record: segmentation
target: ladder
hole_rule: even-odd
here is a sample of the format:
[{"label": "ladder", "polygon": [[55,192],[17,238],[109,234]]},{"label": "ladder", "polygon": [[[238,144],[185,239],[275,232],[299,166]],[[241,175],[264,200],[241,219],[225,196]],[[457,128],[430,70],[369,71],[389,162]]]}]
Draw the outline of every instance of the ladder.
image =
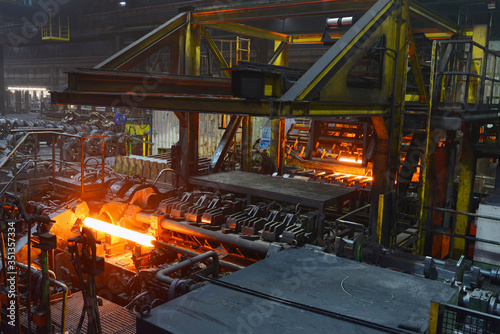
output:
[{"label": "ladder", "polygon": [[236,44],[236,65],[238,65],[240,61],[245,61],[249,62],[250,60],[250,51],[251,53],[250,44],[250,39],[242,38],[238,36],[237,35]]},{"label": "ladder", "polygon": [[396,217],[391,235],[391,245],[396,248],[409,252],[415,253],[419,251],[422,231],[424,199],[428,186],[429,178],[427,177],[430,160],[431,150],[431,116],[429,105],[422,105],[406,107],[403,113],[403,137],[407,139],[400,144],[399,157],[399,165],[397,178],[396,207]]},{"label": "ladder", "polygon": [[413,253],[420,253],[423,249],[423,234],[422,230],[426,217],[425,202],[426,204],[430,180],[429,173],[430,162],[433,150],[431,122],[432,98],[433,94],[436,58],[436,42],[433,46],[430,78],[429,97],[428,103],[405,104],[405,109],[402,116],[402,133],[401,144],[399,149],[396,200],[395,220],[391,230],[390,245],[394,248]]}]

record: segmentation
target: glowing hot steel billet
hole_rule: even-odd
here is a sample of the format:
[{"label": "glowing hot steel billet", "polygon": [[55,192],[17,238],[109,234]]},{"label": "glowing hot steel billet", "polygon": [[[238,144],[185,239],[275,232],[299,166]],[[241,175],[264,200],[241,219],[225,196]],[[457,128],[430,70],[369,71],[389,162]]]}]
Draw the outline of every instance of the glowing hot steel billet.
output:
[{"label": "glowing hot steel billet", "polygon": [[347,162],[353,163],[357,163],[361,164],[362,162],[361,160],[357,160],[352,158],[339,158],[338,161]]},{"label": "glowing hot steel billet", "polygon": [[134,231],[118,226],[104,222],[93,218],[88,217],[84,219],[83,224],[86,226],[105,233],[123,238],[137,243],[146,246],[153,247],[152,241],[156,239],[152,236],[144,234]]}]

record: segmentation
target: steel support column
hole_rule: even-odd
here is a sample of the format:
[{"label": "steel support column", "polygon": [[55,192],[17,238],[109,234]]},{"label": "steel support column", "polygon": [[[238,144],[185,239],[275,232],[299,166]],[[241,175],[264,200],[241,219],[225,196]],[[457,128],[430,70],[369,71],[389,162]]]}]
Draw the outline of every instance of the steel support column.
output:
[{"label": "steel support column", "polygon": [[170,61],[170,73],[182,74],[183,72],[182,70],[184,66],[184,58],[182,50],[184,43],[184,34],[182,30],[174,32],[172,37],[169,41],[168,45],[170,49],[171,58]]},{"label": "steel support column", "polygon": [[232,116],[230,121],[217,148],[215,153],[212,158],[210,165],[211,170],[214,172],[218,172],[222,166],[225,157],[231,145],[238,128],[241,123],[243,116]]},{"label": "steel support column", "polygon": [[185,74],[196,75],[200,75],[200,47],[201,37],[200,26],[196,26],[192,24],[188,24],[186,28],[186,36],[185,53],[186,57],[185,68]]},{"label": "steel support column", "polygon": [[241,169],[247,172],[251,172],[252,153],[253,143],[252,133],[253,131],[253,119],[250,115],[243,118],[242,131],[242,158]]},{"label": "steel support column", "polygon": [[[378,225],[378,221],[383,222],[379,218],[379,195],[387,193],[387,182],[389,170],[389,164],[390,142],[387,130],[379,124],[374,127],[377,133],[376,144],[376,150],[374,158],[372,174],[374,177],[371,189],[370,209],[369,220],[369,234],[372,241],[376,241],[377,235],[376,230],[383,231],[390,230],[390,227],[386,228]],[[380,240],[386,240],[386,236],[380,236]]]},{"label": "steel support column", "polygon": [[403,126],[402,121],[405,108],[405,97],[407,77],[408,59],[409,48],[406,42],[409,23],[409,4],[410,0],[401,0],[397,16],[401,18],[397,23],[397,28],[396,38],[398,47],[397,52],[397,58],[394,76],[394,85],[392,107],[392,116],[391,123],[389,127],[391,144],[391,153],[389,157],[389,173],[387,181],[387,191],[394,191],[396,175],[400,165],[399,156],[399,152],[401,147],[402,137],[402,130]]},{"label": "steel support column", "polygon": [[[460,172],[457,203],[457,211],[470,212],[475,180],[477,158],[475,153],[474,146],[478,133],[477,125],[470,123],[464,123],[462,147],[462,152],[460,164]],[[482,45],[488,45],[488,29],[486,25],[474,26],[473,33],[473,41]],[[469,220],[467,216],[462,215],[458,215],[456,220],[455,229],[455,234],[468,235]],[[481,73],[481,69],[484,65],[481,61],[475,59],[483,59],[484,52],[481,48],[474,47],[472,50],[472,59],[474,59],[474,63],[472,67],[472,72]],[[462,254],[466,253],[466,244],[465,239],[457,238],[451,241],[453,244],[453,254],[456,259]],[[469,102],[475,103],[478,96],[478,79],[475,78],[470,80],[469,93]]]},{"label": "steel support column", "polygon": [[270,153],[270,157],[275,167],[278,174],[282,175],[284,168],[284,147],[285,131],[286,123],[285,119],[271,119],[271,132]]},{"label": "steel support column", "polygon": [[[180,173],[187,181],[191,176],[196,175],[198,168],[198,153],[199,131],[199,113],[186,113],[184,116],[186,123],[179,125],[179,139],[181,144],[180,161]],[[193,27],[190,21],[192,13],[188,13],[187,18],[188,23],[180,35],[179,56],[179,61],[183,62],[177,66],[183,73],[180,74],[199,75],[200,67],[200,32],[199,27]]]},{"label": "steel support column", "polygon": [[[449,164],[447,174],[445,201],[444,208],[447,209],[453,209],[455,200],[454,197],[455,171],[456,160],[457,154],[456,131],[448,130],[446,138],[446,146],[448,157]],[[445,213],[443,219],[443,226],[448,229],[452,224],[452,217],[449,213]]]},{"label": "steel support column", "polygon": [[[478,133],[472,124],[464,123],[462,146],[462,151],[460,163],[460,171],[458,191],[456,211],[469,212],[471,208],[471,201],[473,196],[475,175],[476,171],[476,157],[473,145]],[[467,230],[469,217],[462,215],[457,215],[455,226],[455,234],[468,235]],[[451,242],[453,242],[453,253],[456,258],[465,253],[465,239],[457,238]]]},{"label": "steel support column", "polygon": [[[376,151],[374,158],[372,174],[374,178],[371,190],[372,195],[370,201],[369,225],[371,240],[378,242],[381,242],[387,240],[387,235],[382,236],[382,231],[390,231],[390,226],[382,226],[383,222],[392,221],[392,219],[383,219],[383,210],[380,206],[380,204],[385,202],[380,200],[380,196],[385,196],[388,167],[389,157],[389,134],[384,119],[381,117],[372,117],[372,122],[377,135],[376,142]],[[387,243],[383,246],[389,247]]]},{"label": "steel support column", "polygon": [[181,144],[180,161],[180,172],[184,179],[185,180],[192,176],[196,175],[198,168],[198,150],[199,128],[199,113],[186,113],[185,117],[186,119],[186,126],[179,126],[179,140]]},{"label": "steel support column", "polygon": [[[281,118],[282,119],[271,119],[271,130],[270,153],[270,157],[279,175],[283,175],[285,161],[284,142],[286,133],[286,123],[285,119]],[[276,53],[280,48],[281,50],[273,63],[276,65],[283,66],[288,66],[288,45],[282,46],[282,43],[278,41],[274,41],[274,48]]]}]

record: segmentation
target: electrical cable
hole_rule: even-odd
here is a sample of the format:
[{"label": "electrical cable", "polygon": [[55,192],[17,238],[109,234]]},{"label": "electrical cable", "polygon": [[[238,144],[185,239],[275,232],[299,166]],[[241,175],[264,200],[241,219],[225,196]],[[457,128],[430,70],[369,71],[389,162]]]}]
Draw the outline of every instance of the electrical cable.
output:
[{"label": "electrical cable", "polygon": [[90,291],[89,296],[92,307],[91,306],[91,311],[93,314],[93,321],[92,323],[95,333],[101,334],[101,327],[98,307],[95,280],[97,268],[96,267],[97,262],[96,259],[96,241],[92,232],[89,228],[83,226],[82,231],[86,238],[86,245],[85,249],[86,253],[90,249],[92,261],[92,268],[90,274],[88,274],[87,281],[88,291]]},{"label": "electrical cable", "polygon": [[74,264],[77,274],[81,288],[83,299],[83,303],[84,303],[80,319],[75,333],[79,334],[83,325],[83,322],[85,318],[85,313],[87,313],[88,319],[88,324],[87,333],[94,333],[94,327],[92,326],[93,322],[93,315],[90,311],[89,298],[88,292],[84,282],[83,276],[80,259],[80,255],[78,249],[78,242],[81,242],[84,237],[80,235],[75,239],[74,252]]},{"label": "electrical cable", "polygon": [[176,174],[177,175],[186,183],[184,184],[188,184],[187,180],[186,179],[182,174],[175,170],[170,168],[165,168],[159,172],[157,177],[154,182],[153,185],[157,185],[156,184],[163,172],[168,171],[169,171]]},{"label": "electrical cable", "polygon": [[150,293],[147,291],[145,292],[144,292],[136,296],[132,301],[128,303],[125,307],[127,309],[134,305],[139,299],[148,295]]}]

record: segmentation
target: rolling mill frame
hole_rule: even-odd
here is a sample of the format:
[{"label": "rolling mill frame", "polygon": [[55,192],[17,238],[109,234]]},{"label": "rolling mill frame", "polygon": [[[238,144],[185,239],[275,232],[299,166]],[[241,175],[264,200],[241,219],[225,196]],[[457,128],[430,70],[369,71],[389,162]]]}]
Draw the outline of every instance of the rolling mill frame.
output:
[{"label": "rolling mill frame", "polygon": [[[129,178],[104,180],[104,169],[100,186],[111,191],[88,196],[89,202],[76,201],[50,218],[56,221],[51,231],[51,247],[57,246],[57,277],[72,284],[78,275],[82,292],[83,310],[78,327],[82,326],[87,311],[89,332],[101,332],[97,293],[126,305],[124,311],[149,294],[155,299],[145,301],[137,319],[137,326],[152,324],[155,318],[146,315],[175,307],[192,296],[217,286],[292,307],[344,321],[345,329],[354,324],[388,332],[416,332],[420,329],[409,322],[396,323],[390,311],[383,314],[390,325],[342,314],[328,305],[317,308],[291,302],[291,295],[282,300],[254,286],[247,289],[230,281],[247,276],[264,278],[264,288],[284,281],[268,279],[282,274],[268,267],[285,269],[298,261],[316,257],[324,261],[326,273],[310,267],[306,281],[326,280],[324,286],[342,288],[340,295],[348,299],[352,296],[344,287],[353,284],[357,287],[367,281],[365,273],[374,275],[367,290],[393,294],[383,284],[407,279],[397,297],[369,302],[371,308],[382,310],[376,302],[396,301],[392,308],[405,303],[412,315],[414,305],[409,300],[417,295],[425,305],[419,308],[421,327],[428,324],[426,287],[454,299],[463,281],[469,290],[462,290],[462,306],[473,305],[487,296],[491,315],[500,315],[500,298],[473,290],[487,279],[493,284],[500,284],[499,269],[485,270],[467,267],[463,256],[451,270],[448,262],[394,252],[393,248],[419,253],[429,253],[449,233],[452,238],[464,236],[468,217],[458,219],[453,232],[441,232],[432,226],[434,208],[427,205],[435,196],[431,180],[436,172],[435,156],[441,145],[433,137],[438,127],[449,131],[445,145],[452,158],[455,132],[465,124],[466,132],[462,163],[457,209],[469,211],[475,144],[467,135],[488,124],[499,112],[492,88],[500,81],[486,71],[490,53],[484,47],[488,39],[484,27],[463,29],[409,0],[348,1],[340,0],[318,1],[265,3],[257,1],[234,7],[224,6],[187,9],[149,34],[92,69],[80,69],[69,74],[68,88],[52,93],[53,102],[64,104],[106,105],[173,110],[180,124],[180,141],[172,150],[172,168],[163,169],[179,175],[172,188],[163,193],[156,186]],[[279,174],[285,167],[285,118],[307,117],[317,121],[325,119],[340,124],[347,119],[363,126],[356,135],[365,140],[369,129],[374,129],[373,177],[370,204],[351,209],[328,226],[335,229],[335,250],[323,247],[325,209],[336,204],[354,201],[355,187],[335,187],[250,173],[252,116],[271,117],[271,159]],[[268,64],[245,64],[230,69],[207,28],[275,41],[275,50]],[[329,22],[323,34],[290,35],[244,25],[244,21],[301,16],[344,15],[354,13],[349,30],[332,28]],[[211,175],[197,175],[199,113],[220,113],[232,115],[226,131],[210,164]],[[335,42],[313,66],[304,72],[287,68],[290,44],[329,43]],[[172,50],[171,75],[130,72],[134,66],[166,45]],[[414,31],[445,40],[434,42],[428,90],[414,36]],[[243,129],[242,171],[219,172],[240,124]],[[227,78],[199,77],[202,37]],[[372,81],[351,83],[353,70],[368,54],[377,59],[378,71]],[[106,225],[148,238],[150,245],[105,230]],[[368,228],[347,218],[370,207]],[[406,86],[409,62],[412,68],[418,93],[411,95]],[[333,272],[336,262],[341,273],[352,271],[359,279],[354,283]],[[450,245],[450,257],[464,250],[465,243],[455,242]],[[434,29],[410,27],[410,15]],[[431,307],[431,333],[437,326],[434,322],[441,304]],[[352,240],[343,239],[338,226],[350,226]],[[45,294],[48,290],[47,255],[43,253]],[[454,214],[452,199],[445,203],[443,216]],[[416,275],[405,275],[376,266],[396,268]],[[217,192],[191,191],[194,186],[212,188]],[[318,210],[300,214],[300,205]],[[102,230],[87,224],[86,219],[97,221]],[[406,289],[419,283],[421,290],[414,293]],[[45,332],[52,332],[51,321],[43,324]],[[427,282],[424,278],[438,278],[447,282]],[[68,269],[70,261],[74,263],[77,276]],[[367,302],[354,296],[349,303]],[[251,196],[272,202],[252,202]],[[468,66],[457,68],[456,64],[465,60]],[[493,135],[484,133],[483,137],[488,143]],[[82,174],[80,189],[84,192],[85,180]],[[43,308],[50,309],[46,293]],[[465,95],[457,98],[459,89],[465,89]],[[89,274],[85,288],[82,273]],[[355,227],[363,231],[354,238]],[[218,201],[225,204],[211,211]],[[81,228],[80,237],[70,238]],[[451,84],[453,99],[447,96]],[[306,295],[319,295],[319,289]],[[273,220],[279,214],[284,221]],[[214,319],[225,312],[215,312]],[[332,277],[340,281],[331,285]],[[346,164],[345,169],[359,166]],[[449,172],[446,180],[454,180]],[[232,300],[247,300],[238,296]]]},{"label": "rolling mill frame", "polygon": [[[484,45],[484,41],[476,37],[485,35],[478,30],[464,29],[432,12],[415,1],[312,1],[300,2],[286,1],[273,4],[252,3],[238,7],[220,6],[197,9],[188,9],[92,69],[83,69],[69,74],[69,83],[66,90],[51,92],[54,103],[129,106],[173,110],[180,121],[180,171],[185,181],[195,174],[198,156],[197,152],[199,112],[233,114],[228,128],[211,162],[212,171],[218,171],[237,128],[242,124],[244,137],[242,169],[249,171],[251,144],[246,135],[252,127],[252,116],[266,116],[272,118],[270,156],[279,173],[284,169],[284,150],[282,144],[284,136],[284,119],[290,117],[349,117],[370,119],[376,131],[376,145],[373,170],[374,180],[371,190],[370,230],[372,238],[386,246],[396,246],[397,227],[391,222],[397,219],[394,208],[400,205],[400,199],[389,194],[402,193],[401,197],[405,197],[408,189],[395,185],[400,175],[400,148],[404,130],[407,67],[409,59],[418,89],[417,99],[424,110],[424,129],[415,130],[424,142],[424,154],[415,163],[422,169],[423,181],[417,192],[420,218],[416,218],[417,231],[409,239],[407,250],[423,252],[421,225],[425,217],[425,201],[428,197],[428,169],[426,163],[430,150],[430,111],[432,106],[421,68],[413,33],[426,33],[433,38],[448,38],[452,35],[472,37]],[[346,33],[327,31],[328,39],[338,41],[285,92],[276,80],[270,84],[274,87],[257,100],[231,96],[229,79],[196,77],[200,72],[200,45],[202,36],[222,69],[227,69],[228,65],[206,28],[216,29],[274,41],[276,48],[268,64],[287,66],[288,45],[306,43],[321,43],[326,35],[289,35],[245,25],[248,20],[315,15],[341,15],[346,12],[363,14]],[[378,89],[353,88],[345,84],[348,75],[354,65],[373,47],[382,53],[383,67]],[[172,52],[171,72],[180,75],[154,75],[125,72],[167,44]],[[424,23],[428,29],[411,29],[410,16]],[[464,210],[468,202],[462,199],[458,207]],[[367,102],[360,103],[358,96],[363,96]],[[225,75],[231,78],[231,71],[225,70]],[[385,210],[377,208],[385,202]],[[374,44],[382,40],[382,47]],[[467,193],[462,185],[460,193]]]}]

